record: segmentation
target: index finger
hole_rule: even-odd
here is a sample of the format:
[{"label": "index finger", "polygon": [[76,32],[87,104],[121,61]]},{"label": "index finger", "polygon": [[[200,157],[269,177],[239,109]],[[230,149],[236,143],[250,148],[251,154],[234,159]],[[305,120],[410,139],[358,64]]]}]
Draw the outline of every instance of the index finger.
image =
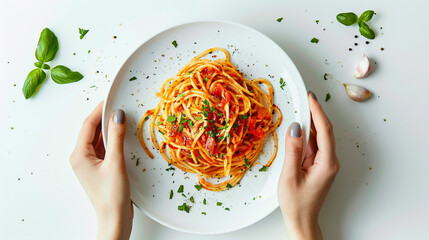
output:
[{"label": "index finger", "polygon": [[320,152],[328,154],[335,153],[335,140],[333,131],[333,127],[331,123],[322,108],[319,102],[309,94],[309,100],[310,110],[312,118],[316,132],[316,138],[318,149]]},{"label": "index finger", "polygon": [[76,147],[81,148],[92,144],[94,140],[96,130],[98,125],[100,124],[102,116],[103,105],[104,101],[101,101],[97,106],[92,112],[84,121],[80,132],[79,135]]}]

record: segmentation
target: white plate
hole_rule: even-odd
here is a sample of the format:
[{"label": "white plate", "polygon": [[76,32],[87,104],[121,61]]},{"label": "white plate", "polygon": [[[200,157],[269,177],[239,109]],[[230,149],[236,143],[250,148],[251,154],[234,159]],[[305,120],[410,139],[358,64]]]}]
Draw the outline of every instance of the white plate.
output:
[{"label": "white plate", "polygon": [[[287,128],[293,120],[302,124],[307,141],[309,136],[310,118],[306,88],[296,67],[285,52],[269,38],[253,29],[236,23],[221,21],[204,21],[184,24],[170,28],[152,37],[135,50],[122,66],[116,76],[105,102],[103,118],[103,136],[106,143],[108,121],[111,111],[120,108],[124,110],[128,121],[125,142],[125,159],[131,187],[131,198],[137,207],[154,220],[173,229],[191,233],[210,234],[230,232],[250,225],[262,219],[278,207],[277,194],[277,185],[284,157],[284,141]],[[149,147],[155,155],[155,159],[150,159],[140,145],[137,133],[138,122],[143,114],[149,109],[155,108],[159,101],[155,94],[168,77],[175,76],[180,68],[190,61],[192,57],[211,47],[222,47],[228,50],[231,56],[231,61],[250,79],[261,77],[268,79],[274,87],[274,103],[279,106],[285,119],[277,130],[279,138],[279,151],[276,159],[267,172],[259,172],[260,165],[255,165],[243,178],[240,185],[224,192],[211,192],[203,189],[199,191],[193,187],[198,181],[196,174],[186,173],[178,169],[167,171],[167,163],[153,147],[150,140],[148,123],[144,129],[144,137]],[[272,141],[270,136],[258,161],[265,165],[271,154]],[[185,202],[192,207],[190,212],[178,211],[177,207]],[[184,185],[186,198],[176,191],[180,185]],[[280,76],[285,80],[286,85],[282,91],[279,82]],[[174,191],[173,199],[169,199],[170,189]],[[178,44],[177,49],[171,44],[175,39]],[[189,196],[194,196],[195,204],[190,202]],[[134,75],[138,80],[129,81]],[[208,205],[202,204],[205,197]],[[222,206],[217,206],[217,202],[222,202]],[[135,165],[139,158],[139,166]],[[217,52],[218,57],[223,55]],[[229,207],[230,211],[224,210]]]}]

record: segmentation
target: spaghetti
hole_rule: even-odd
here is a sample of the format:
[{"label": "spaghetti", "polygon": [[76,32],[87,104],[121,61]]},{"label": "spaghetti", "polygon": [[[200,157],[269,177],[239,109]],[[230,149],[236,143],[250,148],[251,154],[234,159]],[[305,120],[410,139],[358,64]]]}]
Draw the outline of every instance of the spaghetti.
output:
[{"label": "spaghetti", "polygon": [[[211,48],[196,56],[173,77],[168,79],[163,83],[160,92],[156,94],[161,100],[155,109],[148,110],[141,119],[138,128],[139,139],[143,148],[150,158],[154,157],[145,144],[142,131],[144,123],[151,117],[150,132],[153,144],[169,164],[172,164],[184,171],[198,174],[199,182],[203,188],[213,191],[221,191],[234,186],[240,181],[248,169],[255,164],[263,148],[267,135],[272,134],[274,142],[274,150],[266,165],[270,166],[276,157],[278,146],[278,141],[275,129],[281,124],[282,118],[281,112],[277,106],[273,104],[273,87],[267,79],[257,78],[251,81],[245,78],[229,60],[229,53],[224,48]],[[222,51],[225,55],[225,59],[208,60],[202,58],[213,51]],[[230,176],[226,181],[216,184],[208,182],[205,178],[220,178]],[[162,141],[159,145],[155,136],[155,129],[162,133]],[[268,89],[268,95],[261,89],[258,84],[265,84]],[[277,120],[273,124],[272,117],[273,113],[277,113]]]}]

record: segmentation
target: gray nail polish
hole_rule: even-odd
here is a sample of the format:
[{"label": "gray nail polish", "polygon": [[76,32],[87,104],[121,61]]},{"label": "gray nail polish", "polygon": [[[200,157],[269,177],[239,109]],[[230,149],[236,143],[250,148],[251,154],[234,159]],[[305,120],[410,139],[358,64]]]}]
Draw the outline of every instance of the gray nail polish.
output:
[{"label": "gray nail polish", "polygon": [[301,129],[300,124],[296,122],[292,122],[289,129],[289,136],[297,138],[301,137]]},{"label": "gray nail polish", "polygon": [[309,91],[309,92],[313,98],[314,99],[317,101],[318,100],[315,94],[311,91]]},{"label": "gray nail polish", "polygon": [[125,114],[123,110],[122,109],[118,109],[114,111],[113,121],[116,123],[123,124],[125,121]]}]

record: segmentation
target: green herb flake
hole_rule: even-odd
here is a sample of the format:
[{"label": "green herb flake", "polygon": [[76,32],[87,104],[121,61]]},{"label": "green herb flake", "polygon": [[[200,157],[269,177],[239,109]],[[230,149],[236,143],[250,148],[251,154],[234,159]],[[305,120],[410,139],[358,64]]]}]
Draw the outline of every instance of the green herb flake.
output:
[{"label": "green herb flake", "polygon": [[139,164],[139,162],[140,158],[137,158],[136,162],[136,166],[140,165]]},{"label": "green herb flake", "polygon": [[330,93],[327,93],[325,98],[325,102],[327,102],[330,98],[330,96],[331,98]]},{"label": "green herb flake", "polygon": [[171,167],[164,170],[168,171],[172,170],[175,171],[175,168],[173,167]]},{"label": "green herb flake", "polygon": [[283,20],[283,17],[282,17],[280,18],[279,18],[275,21],[280,22]]},{"label": "green herb flake", "polygon": [[221,206],[223,204],[221,202],[217,202],[217,206]]},{"label": "green herb flake", "polygon": [[160,132],[163,136],[165,133],[163,133],[163,132],[159,130],[159,134]]},{"label": "green herb flake", "polygon": [[129,81],[133,81],[137,79],[137,77],[133,76],[133,77],[129,79]]},{"label": "green herb flake", "polygon": [[186,95],[187,94],[182,93],[180,94],[178,94],[177,97],[182,97]]},{"label": "green herb flake", "polygon": [[147,117],[145,117],[144,121],[145,119],[145,121],[149,120],[149,119],[148,115]]},{"label": "green herb flake", "polygon": [[[286,85],[286,83],[283,78],[280,78],[280,87],[283,91],[284,89],[284,88]],[[246,117],[247,119],[247,116]]]},{"label": "green herb flake", "polygon": [[196,120],[199,121],[203,118],[200,117],[195,117]]},{"label": "green herb flake", "polygon": [[230,211],[230,209],[229,208],[225,208],[226,211]]},{"label": "green herb flake", "polygon": [[88,55],[91,51],[92,50],[88,50]]},{"label": "green herb flake", "polygon": [[248,168],[250,168],[250,166],[248,162],[248,160],[249,159],[245,158],[245,166]]},{"label": "green herb flake", "polygon": [[219,158],[223,159],[221,158],[223,158],[223,154],[221,152],[219,155]]},{"label": "green herb flake", "polygon": [[175,39],[172,43],[172,44],[176,49],[178,45],[178,44],[176,40]]},{"label": "green herb flake", "polygon": [[311,41],[311,43],[316,43],[316,44],[320,41],[316,38],[312,38]]},{"label": "green herb flake", "polygon": [[178,119],[174,116],[171,115],[167,117],[167,121],[171,123],[176,121]]},{"label": "green herb flake", "polygon": [[232,188],[232,185],[228,183],[226,186],[228,188]]},{"label": "green herb flake", "polygon": [[217,114],[219,117],[223,117],[223,113],[219,113]]},{"label": "green herb flake", "polygon": [[247,119],[249,117],[246,115],[241,115],[240,118],[243,119]]},{"label": "green herb flake", "polygon": [[265,165],[263,167],[259,169],[259,172],[266,172],[267,168]]},{"label": "green herb flake", "polygon": [[96,87],[96,85],[95,85],[91,86],[89,87],[92,88]]},{"label": "green herb flake", "polygon": [[205,82],[208,82],[208,78],[206,76],[204,79]]},{"label": "green herb flake", "polygon": [[190,200],[192,203],[195,203],[194,197],[192,196],[191,195]]},{"label": "green herb flake", "polygon": [[326,73],[325,72],[324,77],[323,75],[324,80],[328,80],[328,75],[330,74]]},{"label": "green herb flake", "polygon": [[203,204],[206,205],[207,203],[206,199],[204,197],[203,202]]},{"label": "green herb flake", "polygon": [[80,39],[84,39],[82,38],[90,31],[88,30],[84,30],[86,29],[79,28]]},{"label": "green herb flake", "polygon": [[202,188],[202,185],[194,185],[194,186],[199,192]]},{"label": "green herb flake", "polygon": [[170,192],[169,200],[170,199],[172,199],[174,194],[172,189]]},{"label": "green herb flake", "polygon": [[183,205],[178,206],[178,210],[181,211],[187,211],[185,212],[189,213],[191,207],[189,206],[185,203],[183,203]]},{"label": "green herb flake", "polygon": [[202,215],[206,215],[206,212],[201,212]]},{"label": "green herb flake", "polygon": [[319,21],[319,20],[315,20],[315,21],[318,25]]},{"label": "green herb flake", "polygon": [[183,193],[182,192],[182,196],[186,198],[187,196]]},{"label": "green herb flake", "polygon": [[178,133],[181,133],[183,131],[184,127],[184,125],[182,124],[180,124],[178,129]]},{"label": "green herb flake", "polygon": [[183,193],[184,187],[183,185],[180,185],[177,192],[179,193]]},{"label": "green herb flake", "polygon": [[192,120],[188,120],[188,126],[193,127],[193,123]]}]

